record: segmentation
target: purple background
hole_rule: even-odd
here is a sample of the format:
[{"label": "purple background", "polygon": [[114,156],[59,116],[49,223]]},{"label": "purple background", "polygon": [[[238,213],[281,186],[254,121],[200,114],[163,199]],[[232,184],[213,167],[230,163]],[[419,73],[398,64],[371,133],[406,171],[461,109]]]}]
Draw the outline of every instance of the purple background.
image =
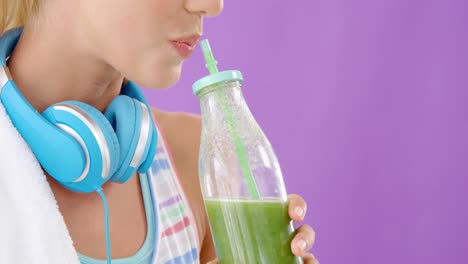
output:
[{"label": "purple background", "polygon": [[[274,146],[282,166],[288,192],[302,194],[310,204],[307,220],[317,230],[317,241],[313,251],[322,263],[342,264],[349,263],[389,264],[398,263],[468,263],[468,182],[466,178],[468,171],[468,0],[442,0],[329,0],[325,1],[235,0],[225,2],[225,11],[220,17],[206,20],[205,37],[209,38],[221,69],[240,69],[245,75],[244,94],[254,114]],[[191,83],[206,74],[199,49],[185,65],[182,80],[174,87],[166,91],[145,90],[153,105],[161,109],[199,113],[199,101],[191,92]]]}]

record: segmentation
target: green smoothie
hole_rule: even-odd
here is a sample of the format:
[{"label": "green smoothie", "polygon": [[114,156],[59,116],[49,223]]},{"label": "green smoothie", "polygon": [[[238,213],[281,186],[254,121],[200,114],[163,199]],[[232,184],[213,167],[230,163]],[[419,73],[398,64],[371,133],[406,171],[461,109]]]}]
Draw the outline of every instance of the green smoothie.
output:
[{"label": "green smoothie", "polygon": [[247,200],[227,200],[205,199],[205,206],[206,206],[215,243],[218,259],[221,264],[289,264],[303,263],[301,259],[297,258],[292,254],[290,244],[294,234],[292,223],[288,215],[288,210],[287,203],[277,200],[261,200],[257,201]]}]

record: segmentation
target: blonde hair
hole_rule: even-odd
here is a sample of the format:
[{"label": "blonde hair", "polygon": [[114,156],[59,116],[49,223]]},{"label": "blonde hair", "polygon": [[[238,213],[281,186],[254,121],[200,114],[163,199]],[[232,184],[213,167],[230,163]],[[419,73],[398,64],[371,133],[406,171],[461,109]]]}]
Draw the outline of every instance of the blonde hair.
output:
[{"label": "blonde hair", "polygon": [[13,28],[19,27],[23,27],[28,21],[33,14],[38,10],[40,2],[44,0],[0,0],[0,35],[6,31]]}]

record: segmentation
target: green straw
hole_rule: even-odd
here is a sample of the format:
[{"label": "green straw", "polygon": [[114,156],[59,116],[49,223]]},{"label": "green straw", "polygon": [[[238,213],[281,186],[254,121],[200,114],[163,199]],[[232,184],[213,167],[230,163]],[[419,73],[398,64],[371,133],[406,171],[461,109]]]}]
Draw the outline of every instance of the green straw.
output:
[{"label": "green straw", "polygon": [[[237,127],[233,115],[232,111],[224,95],[220,89],[218,94],[224,113],[228,123],[228,130],[232,139],[233,137],[237,157],[239,160],[242,172],[245,179],[250,196],[254,199],[260,199],[259,192],[254,179],[253,174],[248,161],[247,152],[238,132],[237,131]],[[218,73],[217,62],[214,57],[209,43],[207,39],[202,40],[200,44],[205,58],[206,66],[211,74],[215,74]]]}]

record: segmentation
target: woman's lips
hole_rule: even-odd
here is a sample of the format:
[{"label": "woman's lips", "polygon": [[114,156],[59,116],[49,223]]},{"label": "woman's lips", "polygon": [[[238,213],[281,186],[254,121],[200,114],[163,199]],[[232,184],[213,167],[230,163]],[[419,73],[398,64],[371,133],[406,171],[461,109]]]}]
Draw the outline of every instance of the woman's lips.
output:
[{"label": "woman's lips", "polygon": [[200,35],[196,35],[188,37],[170,41],[173,46],[177,51],[182,58],[188,58],[193,52],[196,46],[200,39]]}]

